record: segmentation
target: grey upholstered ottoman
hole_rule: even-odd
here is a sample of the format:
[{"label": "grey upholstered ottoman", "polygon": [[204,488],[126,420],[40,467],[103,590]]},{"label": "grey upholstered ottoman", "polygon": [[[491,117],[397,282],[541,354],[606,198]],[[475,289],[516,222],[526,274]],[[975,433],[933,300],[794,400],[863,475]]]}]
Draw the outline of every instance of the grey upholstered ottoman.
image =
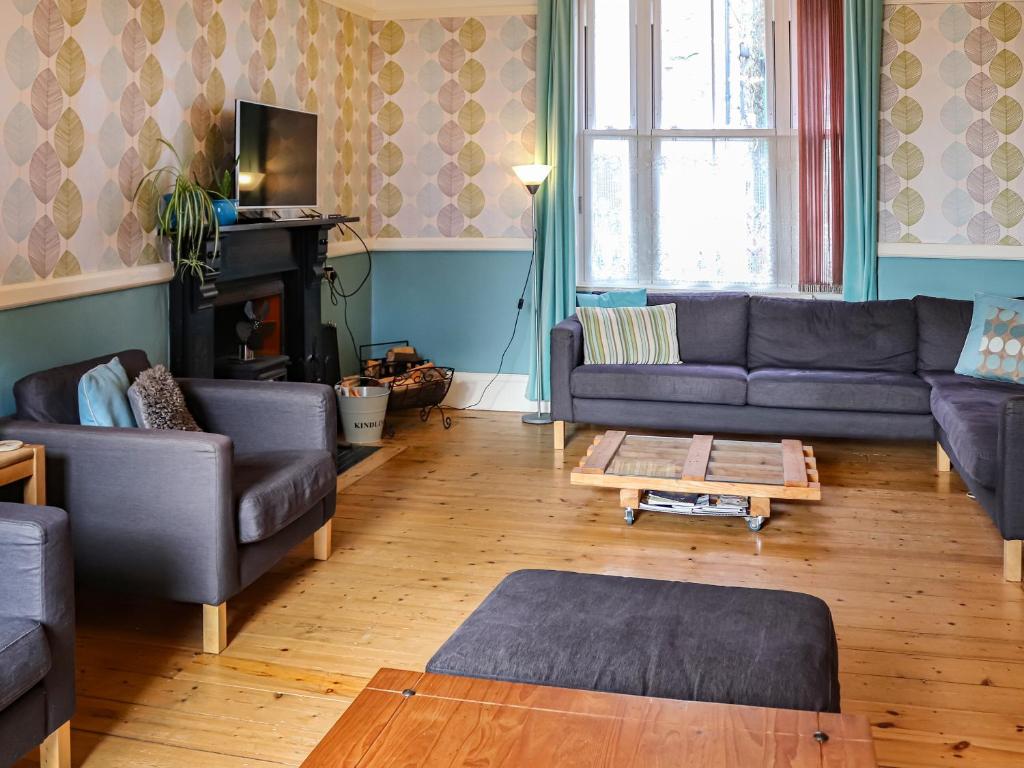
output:
[{"label": "grey upholstered ottoman", "polygon": [[830,612],[824,601],[801,593],[542,570],[521,570],[508,575],[438,651],[426,666],[429,672],[562,687],[667,698],[829,712],[839,712],[838,651]]}]

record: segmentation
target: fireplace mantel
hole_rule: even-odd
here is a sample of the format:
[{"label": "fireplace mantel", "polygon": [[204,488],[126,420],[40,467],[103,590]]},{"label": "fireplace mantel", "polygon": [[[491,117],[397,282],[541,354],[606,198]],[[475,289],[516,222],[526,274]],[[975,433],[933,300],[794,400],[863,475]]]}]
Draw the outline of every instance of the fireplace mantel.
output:
[{"label": "fireplace mantel", "polygon": [[[236,283],[263,277],[278,279],[282,287],[282,352],[289,357],[288,379],[294,381],[319,381],[323,351],[318,349],[321,320],[321,286],[330,230],[342,220],[330,218],[309,219],[237,224],[221,228],[219,254],[208,259],[209,269],[202,280],[190,274],[177,275],[170,284],[170,360],[173,373],[182,377],[215,378],[215,309],[219,295]],[[212,242],[206,247],[212,253]]]}]

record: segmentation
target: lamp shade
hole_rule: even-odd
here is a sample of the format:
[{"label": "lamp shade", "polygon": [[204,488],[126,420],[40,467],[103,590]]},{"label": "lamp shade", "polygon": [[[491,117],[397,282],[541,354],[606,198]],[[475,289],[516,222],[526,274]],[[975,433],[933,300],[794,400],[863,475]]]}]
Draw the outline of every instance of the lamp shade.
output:
[{"label": "lamp shade", "polygon": [[551,170],[551,166],[539,164],[513,166],[513,170],[525,186],[536,188],[545,181]]}]

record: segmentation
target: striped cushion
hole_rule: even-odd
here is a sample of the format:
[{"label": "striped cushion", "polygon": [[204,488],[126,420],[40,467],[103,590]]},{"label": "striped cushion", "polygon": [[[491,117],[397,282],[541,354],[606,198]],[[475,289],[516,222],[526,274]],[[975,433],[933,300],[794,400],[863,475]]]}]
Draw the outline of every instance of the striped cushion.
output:
[{"label": "striped cushion", "polygon": [[583,327],[584,337],[584,364],[680,364],[676,326],[676,304],[658,306],[617,308],[578,307],[577,315]]}]

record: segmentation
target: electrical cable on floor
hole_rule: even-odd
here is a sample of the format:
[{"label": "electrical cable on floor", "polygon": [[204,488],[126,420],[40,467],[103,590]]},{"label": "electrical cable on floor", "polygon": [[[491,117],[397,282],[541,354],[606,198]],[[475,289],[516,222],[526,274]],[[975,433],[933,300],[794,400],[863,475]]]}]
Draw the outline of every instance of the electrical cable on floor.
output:
[{"label": "electrical cable on floor", "polygon": [[325,275],[331,304],[338,307],[339,299],[343,302],[343,320],[345,328],[350,340],[357,365],[361,365],[359,349],[348,319],[348,299],[357,295],[365,286],[371,277],[373,265],[372,254],[366,243],[357,231],[346,222],[341,222],[335,226],[344,234],[342,227],[349,230],[360,242],[367,256],[367,266],[366,273],[356,288],[351,292],[346,292],[338,272],[332,267],[325,268]]},{"label": "electrical cable on floor", "polygon": [[472,409],[480,405],[489,389],[496,381],[500,375],[507,355],[514,341],[525,302],[525,297],[529,284],[534,265],[535,255],[531,252],[531,257],[523,287],[517,303],[517,310],[511,334],[500,358],[498,369],[492,378],[488,382],[475,402],[465,406],[453,408],[460,411]]}]

